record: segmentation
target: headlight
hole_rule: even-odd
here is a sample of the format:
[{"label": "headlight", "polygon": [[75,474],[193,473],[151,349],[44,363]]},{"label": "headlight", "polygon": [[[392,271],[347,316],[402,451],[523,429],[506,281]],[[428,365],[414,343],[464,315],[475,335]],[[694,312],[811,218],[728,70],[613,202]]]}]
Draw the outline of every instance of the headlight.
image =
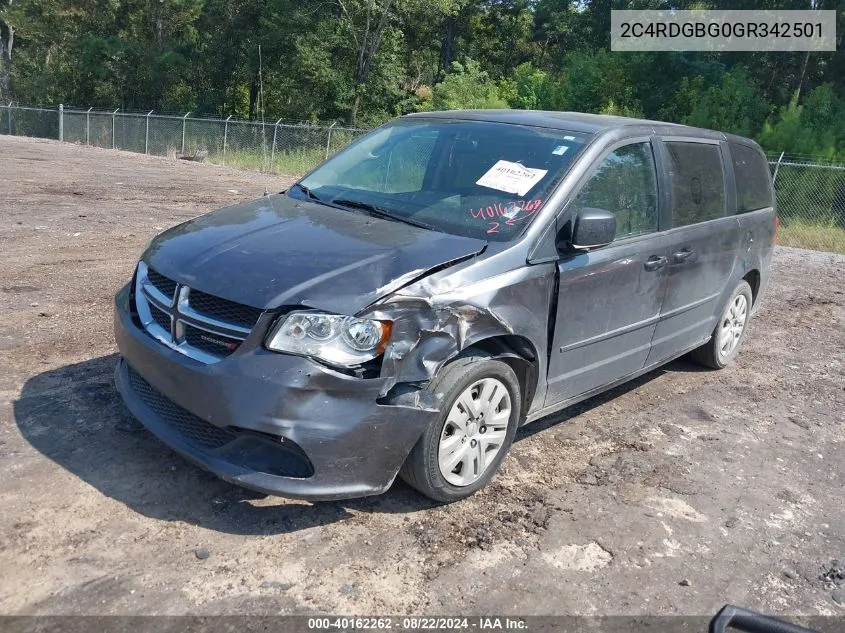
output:
[{"label": "headlight", "polygon": [[347,367],[359,365],[375,358],[383,352],[391,330],[392,322],[364,319],[348,316],[314,312],[292,312],[281,319],[271,331],[266,343],[267,348],[274,351],[291,353],[309,356],[320,359],[328,363]]}]

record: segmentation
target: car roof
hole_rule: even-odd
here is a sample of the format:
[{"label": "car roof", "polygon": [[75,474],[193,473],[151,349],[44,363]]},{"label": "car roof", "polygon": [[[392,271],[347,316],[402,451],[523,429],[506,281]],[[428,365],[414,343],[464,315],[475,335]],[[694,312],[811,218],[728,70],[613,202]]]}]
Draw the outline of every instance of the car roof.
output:
[{"label": "car roof", "polygon": [[676,132],[680,135],[725,138],[721,132],[671,123],[612,115],[548,111],[499,109],[461,110],[423,112],[411,114],[405,117],[469,120],[535,126],[592,134],[629,127],[651,127],[663,134]]}]

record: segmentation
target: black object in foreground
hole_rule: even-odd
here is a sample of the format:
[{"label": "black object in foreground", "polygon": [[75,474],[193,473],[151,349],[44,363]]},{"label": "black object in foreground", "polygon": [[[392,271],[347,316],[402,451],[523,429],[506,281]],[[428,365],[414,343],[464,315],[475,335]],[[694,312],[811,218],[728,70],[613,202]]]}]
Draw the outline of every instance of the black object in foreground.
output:
[{"label": "black object in foreground", "polygon": [[725,633],[729,630],[741,631],[745,633],[817,633],[816,631],[744,608],[726,604],[711,621],[709,628],[709,633]]}]

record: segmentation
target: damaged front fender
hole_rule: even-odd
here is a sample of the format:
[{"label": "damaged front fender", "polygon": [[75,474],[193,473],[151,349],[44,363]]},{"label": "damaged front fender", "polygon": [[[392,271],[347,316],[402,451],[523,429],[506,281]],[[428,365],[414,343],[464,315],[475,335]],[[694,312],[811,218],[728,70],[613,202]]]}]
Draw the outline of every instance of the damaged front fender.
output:
[{"label": "damaged front fender", "polygon": [[523,342],[521,355],[535,365],[536,385],[523,385],[534,395],[528,407],[529,411],[543,402],[545,392],[550,304],[555,282],[555,268],[552,263],[533,266],[524,266],[469,284],[460,283],[466,271],[447,271],[421,280],[374,304],[361,315],[370,318],[393,321],[394,325],[383,359],[381,373],[385,380],[382,397],[396,386],[406,383],[425,383],[432,379],[444,365],[466,349],[492,340],[515,337]]}]

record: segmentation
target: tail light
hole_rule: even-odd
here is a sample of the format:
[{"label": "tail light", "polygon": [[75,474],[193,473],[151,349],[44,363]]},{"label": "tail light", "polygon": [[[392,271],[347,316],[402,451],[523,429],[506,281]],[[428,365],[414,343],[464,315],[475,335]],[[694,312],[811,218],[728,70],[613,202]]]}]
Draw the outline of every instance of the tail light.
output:
[{"label": "tail light", "polygon": [[781,224],[780,220],[777,216],[774,221],[774,239],[776,242],[777,238],[777,233],[779,228]]}]

